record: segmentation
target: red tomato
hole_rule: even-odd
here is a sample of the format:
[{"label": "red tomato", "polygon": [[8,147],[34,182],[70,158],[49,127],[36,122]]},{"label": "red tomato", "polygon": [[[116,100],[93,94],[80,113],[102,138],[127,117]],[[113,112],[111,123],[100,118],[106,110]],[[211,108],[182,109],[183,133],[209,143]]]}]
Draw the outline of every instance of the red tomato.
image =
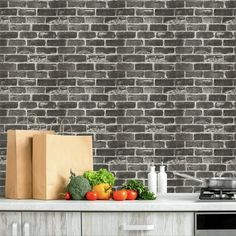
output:
[{"label": "red tomato", "polygon": [[137,191],[131,190],[126,190],[127,192],[127,196],[126,200],[135,200],[136,199],[138,195]]},{"label": "red tomato", "polygon": [[70,192],[66,192],[64,195],[64,199],[66,200],[70,200],[71,199],[71,195]]},{"label": "red tomato", "polygon": [[92,200],[97,200],[97,193],[92,191],[88,192],[86,194],[86,199],[89,200],[94,201]]},{"label": "red tomato", "polygon": [[113,199],[117,201],[121,201],[126,200],[127,196],[127,194],[126,190],[119,190],[117,191],[113,191]]}]

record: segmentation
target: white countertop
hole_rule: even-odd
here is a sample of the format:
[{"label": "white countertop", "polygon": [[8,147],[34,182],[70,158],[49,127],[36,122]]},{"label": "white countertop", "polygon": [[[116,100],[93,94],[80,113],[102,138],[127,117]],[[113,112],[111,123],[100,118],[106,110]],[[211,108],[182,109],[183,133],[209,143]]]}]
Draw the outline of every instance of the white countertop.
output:
[{"label": "white countertop", "polygon": [[108,201],[76,201],[54,200],[42,201],[44,200],[16,200],[1,198],[0,201],[0,211],[236,211],[236,201],[212,201],[208,202],[204,201],[199,201],[198,198],[199,194],[189,194],[173,193],[171,194],[161,195],[157,197],[157,199],[153,201],[142,201],[138,200],[134,201],[120,201],[122,202],[112,200]]}]

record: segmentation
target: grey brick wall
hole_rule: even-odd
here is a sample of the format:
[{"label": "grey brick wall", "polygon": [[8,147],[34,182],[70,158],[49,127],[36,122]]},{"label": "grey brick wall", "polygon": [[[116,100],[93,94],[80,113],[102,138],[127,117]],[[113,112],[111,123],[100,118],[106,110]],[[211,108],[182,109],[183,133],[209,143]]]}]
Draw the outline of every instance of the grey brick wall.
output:
[{"label": "grey brick wall", "polygon": [[[114,172],[118,178],[117,186],[128,178],[146,179],[149,165],[153,158],[158,168],[162,159],[167,167],[169,192],[192,192],[200,189],[196,182],[173,177],[173,171],[186,172],[197,177],[212,177],[226,171],[236,171],[235,150],[236,80],[236,1],[212,0],[179,0],[175,1],[161,0],[120,0],[116,1],[78,0],[42,1],[0,0],[1,23],[0,28],[0,67],[1,73],[0,84],[1,88],[0,101],[0,178],[1,194],[4,189],[6,142],[6,130],[14,128],[26,128],[26,116],[33,122],[32,113],[36,114],[41,125],[46,126],[56,120],[66,117],[71,121],[73,134],[94,134],[94,169],[104,167]],[[54,123],[53,128],[58,129],[58,125]]]}]

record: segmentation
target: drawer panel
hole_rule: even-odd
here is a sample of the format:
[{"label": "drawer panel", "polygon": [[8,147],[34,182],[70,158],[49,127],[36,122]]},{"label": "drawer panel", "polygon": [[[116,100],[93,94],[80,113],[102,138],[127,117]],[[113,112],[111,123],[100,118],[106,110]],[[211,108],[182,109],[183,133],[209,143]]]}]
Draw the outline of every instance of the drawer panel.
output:
[{"label": "drawer panel", "polygon": [[23,235],[32,236],[80,236],[81,234],[81,213],[79,212],[23,212],[22,215],[22,225]]},{"label": "drawer panel", "polygon": [[194,213],[168,212],[159,213],[149,212],[126,212],[128,213],[122,212],[123,213],[115,212],[104,212],[92,213],[86,212],[88,213],[82,213],[82,235],[85,236],[134,236],[134,235],[141,236],[194,236]]},{"label": "drawer panel", "polygon": [[7,236],[18,235],[20,236],[21,230],[21,213],[19,212],[0,212],[0,236]]}]

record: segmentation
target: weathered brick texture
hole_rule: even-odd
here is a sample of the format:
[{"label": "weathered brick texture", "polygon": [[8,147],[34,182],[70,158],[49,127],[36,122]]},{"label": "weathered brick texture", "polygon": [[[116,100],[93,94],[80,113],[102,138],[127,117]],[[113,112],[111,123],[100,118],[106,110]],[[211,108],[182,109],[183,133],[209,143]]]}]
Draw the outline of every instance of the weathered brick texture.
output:
[{"label": "weathered brick texture", "polygon": [[[0,7],[0,84],[1,88],[0,99],[0,193],[4,190],[6,144],[6,130],[13,128],[23,129],[27,127],[26,117],[30,117],[30,122],[34,121],[31,114],[36,114],[41,125],[48,128],[55,118],[62,119],[66,117],[70,121],[72,132],[78,134],[94,134],[94,168],[106,167],[118,176],[118,186],[127,178],[146,179],[149,165],[152,159],[158,168],[162,159],[167,167],[170,192],[193,192],[199,189],[198,183],[174,177],[173,171],[186,172],[197,177],[213,177],[221,172],[235,171],[236,138],[235,134],[236,128],[236,58],[235,53],[236,39],[236,2],[228,0],[150,0],[120,0],[116,1],[104,0],[62,0],[58,1],[32,0],[0,0]],[[52,128],[59,130],[58,124],[54,123]],[[70,133],[70,127],[66,124],[65,130]]]}]

